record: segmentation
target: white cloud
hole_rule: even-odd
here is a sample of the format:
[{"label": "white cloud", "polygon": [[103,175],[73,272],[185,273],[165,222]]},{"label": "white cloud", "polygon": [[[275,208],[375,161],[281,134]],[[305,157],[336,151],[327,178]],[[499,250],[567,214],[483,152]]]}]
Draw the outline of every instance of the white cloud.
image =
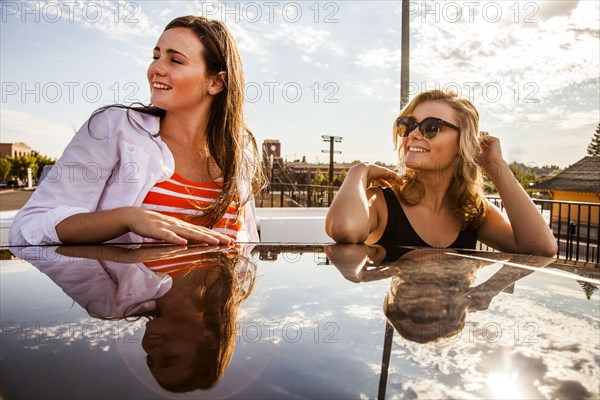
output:
[{"label": "white cloud", "polygon": [[579,0],[547,0],[539,2],[535,5],[539,8],[539,12],[535,12],[540,19],[546,20],[554,17],[567,16],[577,7]]},{"label": "white cloud", "polygon": [[260,55],[264,55],[268,53],[265,43],[261,39],[260,34],[257,34],[257,32],[252,32],[244,27],[240,24],[229,24],[228,27],[234,37],[239,48],[241,52],[245,52]]},{"label": "white cloud", "polygon": [[73,20],[79,23],[85,28],[98,30],[107,35],[112,39],[119,40],[129,40],[133,37],[150,37],[155,38],[159,36],[162,28],[153,24],[138,3],[123,1],[112,1],[102,0],[88,3],[78,2],[73,2],[63,5],[62,10],[63,16],[68,15],[73,17]]},{"label": "white cloud", "polygon": [[77,128],[64,124],[58,124],[39,117],[33,114],[2,108],[2,117],[0,120],[0,128],[3,142],[23,142],[31,146],[33,150],[39,151],[42,154],[56,158],[60,156],[74,134]]},{"label": "white cloud", "polygon": [[[561,299],[552,289],[543,293],[533,288],[520,288],[522,293],[510,295],[502,293],[491,303],[495,313],[484,311],[470,315],[464,331],[456,338],[423,345],[404,340],[399,334],[395,338],[398,346],[407,349],[410,362],[416,364],[416,369],[435,370],[446,376],[458,376],[461,380],[454,387],[434,376],[422,379],[419,372],[414,372],[420,379],[403,379],[402,386],[414,390],[419,397],[436,398],[453,398],[488,397],[493,374],[515,373],[515,387],[506,389],[522,390],[521,396],[529,397],[538,390],[546,397],[555,392],[562,382],[572,381],[579,382],[592,394],[598,394],[598,370],[595,358],[600,350],[597,335],[597,319],[573,316],[567,313],[549,311],[543,304],[558,304]],[[406,354],[394,354],[390,365],[397,366],[406,364]],[[566,298],[582,295],[575,286],[570,286],[570,291],[565,289]],[[391,384],[399,384],[392,379]],[[534,378],[540,380],[536,385]]]},{"label": "white cloud", "polygon": [[[472,22],[452,23],[442,18],[439,23],[433,24],[416,20],[411,25],[414,35],[411,52],[411,75],[421,75],[424,81],[445,83],[451,81],[460,83],[475,82],[481,87],[496,82],[500,83],[505,94],[500,102],[505,104],[514,103],[514,94],[519,91],[521,103],[527,95],[534,95],[538,100],[543,100],[568,87],[597,78],[599,63],[598,41],[580,38],[588,30],[597,30],[597,19],[588,15],[598,15],[599,10],[597,2],[581,2],[571,17],[558,16],[547,21],[529,24],[511,22],[510,18],[502,23],[491,23],[479,17]],[[382,55],[385,49],[380,49]]]},{"label": "white cloud", "polygon": [[400,65],[400,59],[401,55],[400,50],[381,48],[375,48],[358,55],[355,64],[366,68],[382,68],[380,69],[392,68],[399,69]]},{"label": "white cloud", "polygon": [[351,316],[362,319],[371,320],[381,320],[381,308],[374,305],[370,305],[370,306],[354,304],[355,305],[347,305],[343,307],[345,313]]},{"label": "white cloud", "polygon": [[313,54],[320,50],[324,50],[334,55],[339,56],[344,55],[344,50],[335,43],[330,32],[323,30],[316,29],[311,26],[305,26],[285,24],[281,24],[266,35],[266,38],[273,42],[284,43],[290,43],[299,47],[306,54]]},{"label": "white cloud", "polygon": [[171,8],[165,8],[159,12],[159,16],[162,17],[164,17],[168,15],[176,13],[175,12],[175,10]]},{"label": "white cloud", "polygon": [[566,118],[557,118],[556,123],[556,128],[571,130],[577,130],[581,131],[587,129],[591,136],[593,129],[599,121],[599,114],[598,110],[578,111],[570,112],[565,110],[561,113],[555,115],[560,115],[569,116]]}]

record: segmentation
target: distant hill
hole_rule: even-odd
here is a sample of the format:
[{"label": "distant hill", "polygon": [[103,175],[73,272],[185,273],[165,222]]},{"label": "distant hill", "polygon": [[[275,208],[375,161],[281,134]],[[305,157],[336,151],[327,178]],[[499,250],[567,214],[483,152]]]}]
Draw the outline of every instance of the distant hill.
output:
[{"label": "distant hill", "polygon": [[559,166],[555,165],[548,165],[538,166],[534,163],[524,163],[514,161],[514,162],[510,163],[510,167],[521,171],[524,173],[531,173],[537,176],[543,176],[548,175],[552,173],[557,173],[562,170]]}]

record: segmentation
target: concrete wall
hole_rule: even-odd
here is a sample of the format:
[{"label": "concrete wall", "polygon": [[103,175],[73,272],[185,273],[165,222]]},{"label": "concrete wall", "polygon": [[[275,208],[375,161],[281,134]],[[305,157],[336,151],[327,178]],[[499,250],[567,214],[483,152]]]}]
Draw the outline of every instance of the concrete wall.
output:
[{"label": "concrete wall", "polygon": [[256,208],[257,222],[260,234],[261,242],[296,243],[321,243],[334,242],[325,233],[325,218],[328,208],[291,208],[287,207],[283,208],[267,208],[262,207]]}]

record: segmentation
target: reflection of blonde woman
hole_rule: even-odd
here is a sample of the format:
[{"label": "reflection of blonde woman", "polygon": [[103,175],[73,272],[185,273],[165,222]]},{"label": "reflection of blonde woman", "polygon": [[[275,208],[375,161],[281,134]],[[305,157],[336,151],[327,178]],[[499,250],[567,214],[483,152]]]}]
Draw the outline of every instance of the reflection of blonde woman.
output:
[{"label": "reflection of blonde woman", "polygon": [[469,297],[470,286],[475,279],[475,273],[479,267],[478,262],[466,262],[462,259],[460,264],[444,265],[431,260],[420,258],[419,265],[415,264],[402,265],[396,276],[392,277],[390,289],[386,295],[383,306],[384,312],[389,321],[404,338],[421,343],[427,342],[440,338],[454,336],[464,329],[467,312],[470,304]]},{"label": "reflection of blonde woman", "polygon": [[[414,249],[395,246],[361,245],[330,245],[325,248],[327,256],[345,278],[355,283],[391,278],[390,288],[384,299],[383,310],[389,321],[403,337],[416,342],[424,343],[456,335],[464,328],[467,312],[487,309],[493,298],[506,287],[533,272],[528,269],[504,266],[488,280],[476,286],[471,286],[475,280],[477,271],[484,266],[507,259],[507,255],[500,253],[488,253],[466,252],[462,256],[454,250],[445,250],[426,248]],[[553,261],[553,258],[532,257],[527,261],[529,265],[544,266]],[[487,261],[470,258],[470,255],[482,257]]]},{"label": "reflection of blonde woman", "polygon": [[[502,155],[499,139],[479,132],[479,114],[471,102],[450,92],[434,90],[420,93],[401,112],[394,125],[394,142],[398,144],[400,163],[405,170],[403,175],[376,165],[358,164],[350,169],[327,214],[326,231],[336,242],[351,243],[376,243],[384,245],[424,246],[443,248],[474,248],[477,240],[504,252],[553,256],[557,249],[556,241],[537,208],[515,179]],[[481,169],[491,178],[503,202],[508,218],[495,206],[487,202],[482,193]],[[386,187],[369,187],[373,181],[383,183]]]},{"label": "reflection of blonde woman", "polygon": [[[488,280],[476,286],[471,286],[475,280],[477,271],[490,263],[432,251],[428,254],[422,250],[416,250],[405,255],[397,261],[398,265],[392,278],[389,292],[385,296],[383,307],[384,312],[389,321],[404,338],[421,343],[425,343],[455,336],[463,330],[468,312],[487,309],[493,298],[505,288],[519,279],[532,273],[531,270],[505,266]],[[547,263],[552,259],[539,260]]]}]

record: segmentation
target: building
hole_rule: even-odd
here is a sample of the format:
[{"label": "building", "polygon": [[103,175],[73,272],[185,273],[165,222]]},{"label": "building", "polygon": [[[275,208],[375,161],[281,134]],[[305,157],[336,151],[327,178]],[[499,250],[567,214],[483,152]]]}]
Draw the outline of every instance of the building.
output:
[{"label": "building", "polygon": [[280,171],[283,169],[283,161],[281,155],[281,144],[279,140],[271,139],[267,139],[263,141],[262,148],[262,155],[264,168],[266,172],[269,182],[272,182],[273,178],[278,176]]},{"label": "building", "polygon": [[[538,183],[530,188],[548,192],[552,200],[559,201],[585,203],[595,203],[600,204],[600,156],[587,156],[548,180]],[[582,226],[590,225],[590,237],[597,238],[600,221],[600,206],[594,206],[576,205],[565,203],[552,205],[552,213],[553,225],[559,220],[576,223],[578,220]],[[587,227],[584,232],[587,236]]]},{"label": "building", "polygon": [[600,203],[600,156],[587,156],[577,162],[552,178],[534,185],[531,189],[541,190],[549,192],[553,200],[588,202]]},{"label": "building", "polygon": [[[288,173],[291,178],[296,182],[303,184],[310,183],[315,176],[316,172],[320,171],[326,176],[328,175],[329,167],[329,163],[322,163],[292,162],[285,163],[285,165],[289,172]],[[334,176],[348,171],[356,162],[352,163],[334,163]]]},{"label": "building", "polygon": [[19,156],[28,155],[32,153],[32,149],[26,144],[21,142],[17,142],[15,143],[0,143],[0,158],[9,157],[14,157]]}]

